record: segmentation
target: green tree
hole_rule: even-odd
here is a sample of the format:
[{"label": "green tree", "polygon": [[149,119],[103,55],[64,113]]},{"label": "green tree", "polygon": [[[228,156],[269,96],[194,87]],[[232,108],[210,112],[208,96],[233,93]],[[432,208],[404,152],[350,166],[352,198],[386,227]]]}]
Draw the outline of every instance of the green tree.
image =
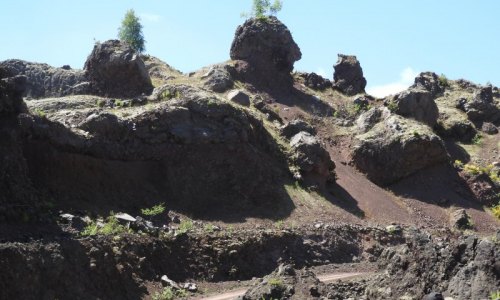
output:
[{"label": "green tree", "polygon": [[140,53],[145,52],[145,42],[144,37],[142,31],[142,26],[139,21],[139,18],[135,14],[133,9],[127,11],[120,27],[119,30],[118,36],[120,40],[127,43],[135,50]]},{"label": "green tree", "polygon": [[[249,14],[253,17],[260,19],[266,19],[268,15],[273,15],[280,11],[282,8],[282,1],[280,0],[275,0],[271,5],[271,0],[253,0],[253,4],[251,14]],[[243,16],[247,16],[247,14],[243,14]]]}]

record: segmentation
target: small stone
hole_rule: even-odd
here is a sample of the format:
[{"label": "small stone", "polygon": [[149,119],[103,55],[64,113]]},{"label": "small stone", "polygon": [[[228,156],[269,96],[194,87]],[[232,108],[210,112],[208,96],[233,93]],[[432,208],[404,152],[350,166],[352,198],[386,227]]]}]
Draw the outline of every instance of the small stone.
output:
[{"label": "small stone", "polygon": [[247,94],[240,90],[233,90],[229,92],[227,96],[227,99],[231,101],[246,107],[250,106],[250,98]]},{"label": "small stone", "polygon": [[189,291],[190,292],[195,292],[199,289],[197,289],[197,285],[194,283],[184,283],[183,287],[184,289]]},{"label": "small stone", "polygon": [[174,281],[170,279],[169,279],[167,275],[163,275],[161,278],[161,282],[163,286],[167,287],[171,287],[175,289],[180,289],[180,286]]}]

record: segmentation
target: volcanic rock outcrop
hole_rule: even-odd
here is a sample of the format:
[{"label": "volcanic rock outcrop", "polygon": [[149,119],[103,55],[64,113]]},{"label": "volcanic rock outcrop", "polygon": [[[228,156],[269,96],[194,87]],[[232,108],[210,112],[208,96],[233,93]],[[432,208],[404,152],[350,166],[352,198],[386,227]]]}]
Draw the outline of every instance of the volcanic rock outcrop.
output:
[{"label": "volcanic rock outcrop", "polygon": [[237,28],[234,39],[231,46],[230,54],[231,60],[240,60],[246,62],[248,65],[245,70],[240,72],[243,77],[262,85],[270,86],[280,83],[286,83],[291,84],[291,77],[290,73],[293,69],[294,62],[300,60],[302,55],[300,49],[293,39],[291,34],[287,27],[276,18],[272,16],[264,20],[255,18],[247,20],[245,23]]},{"label": "volcanic rock outcrop", "polygon": [[384,185],[392,183],[421,169],[447,161],[447,153],[442,140],[427,126],[410,119],[406,119],[398,115],[392,114],[385,108],[373,108],[359,117],[358,122],[359,129],[365,132],[356,136],[356,141],[353,146],[352,159],[355,166],[360,170],[365,173],[368,178],[377,184]]},{"label": "volcanic rock outcrop", "polygon": [[359,62],[355,56],[346,55],[342,54],[338,54],[338,60],[334,68],[334,78],[333,87],[337,89],[343,93],[350,96],[365,92],[365,88],[367,83],[365,78],[363,76],[363,72]]},{"label": "volcanic rock outcrop", "polygon": [[394,107],[394,112],[405,117],[414,119],[424,123],[432,127],[436,124],[439,116],[438,108],[431,93],[425,90],[418,88],[413,88],[404,91],[394,96],[389,101],[390,105]]},{"label": "volcanic rock outcrop", "polygon": [[335,175],[334,171],[335,165],[331,159],[329,153],[316,137],[305,131],[301,131],[291,138],[290,145],[295,152],[293,158],[299,169],[300,173],[306,184],[324,186],[326,182],[335,182]]},{"label": "volcanic rock outcrop", "polygon": [[144,64],[139,54],[128,45],[117,40],[110,40],[105,42],[96,44],[92,52],[87,59],[84,68],[87,79],[91,82],[92,88],[95,94],[113,97],[135,97],[144,94],[149,94],[153,89],[150,77]]},{"label": "volcanic rock outcrop", "polygon": [[26,86],[26,76],[5,77],[10,75],[8,71],[0,67],[0,167],[0,222],[10,221],[30,218],[31,213],[35,211],[38,205],[37,196],[35,191],[28,176],[28,170],[22,147],[23,140],[23,136],[18,119],[18,115],[27,111],[22,99],[22,95]]},{"label": "volcanic rock outcrop", "polygon": [[23,94],[24,97],[33,98],[58,97],[73,94],[83,94],[91,92],[89,84],[86,80],[83,70],[76,70],[65,68],[55,68],[46,64],[34,63],[16,59],[11,59],[0,62],[0,66],[9,72],[12,76],[19,75],[26,76],[27,82]]}]

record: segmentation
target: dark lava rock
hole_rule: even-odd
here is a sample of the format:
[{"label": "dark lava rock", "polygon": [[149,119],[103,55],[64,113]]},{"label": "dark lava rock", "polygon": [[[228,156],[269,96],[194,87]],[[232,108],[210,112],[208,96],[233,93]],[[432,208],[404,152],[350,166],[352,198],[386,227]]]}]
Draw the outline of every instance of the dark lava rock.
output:
[{"label": "dark lava rock", "polygon": [[210,68],[208,72],[201,78],[205,80],[204,86],[213,91],[219,93],[221,93],[233,87],[234,83],[231,76],[230,72],[228,70],[228,66],[220,65],[215,65]]},{"label": "dark lava rock", "polygon": [[482,87],[475,92],[472,101],[467,101],[463,106],[466,113],[469,119],[474,122],[491,122],[495,123],[500,121],[500,109],[493,103],[492,86],[485,86],[487,87]]},{"label": "dark lava rock", "polygon": [[365,88],[367,83],[365,78],[363,76],[363,72],[359,62],[355,56],[339,54],[337,63],[334,67],[334,78],[333,87],[337,89],[343,93],[350,96],[365,92]]},{"label": "dark lava rock", "polygon": [[358,120],[358,126],[362,129],[362,133],[357,135],[352,152],[352,161],[357,168],[366,174],[369,179],[378,184],[383,185],[389,184],[425,168],[447,161],[448,157],[442,140],[432,132],[431,128],[419,122],[396,115],[392,115],[385,109],[377,113],[375,109],[362,114]]},{"label": "dark lava rock", "polygon": [[312,135],[316,135],[316,130],[308,123],[303,120],[299,119],[295,119],[284,125],[280,130],[280,134],[286,137],[286,138],[290,139],[298,133],[303,131],[308,133]]},{"label": "dark lava rock", "polygon": [[272,16],[264,20],[253,18],[248,20],[242,25],[237,28],[234,39],[231,46],[230,55],[231,59],[236,60],[243,60],[248,62],[260,71],[269,70],[286,73],[290,73],[293,69],[294,62],[300,60],[302,54],[299,48],[293,39],[291,34],[287,27],[275,17]]},{"label": "dark lava rock", "polygon": [[11,73],[0,66],[0,180],[0,223],[7,221],[33,221],[30,215],[36,211],[40,204],[38,200],[38,196],[28,175],[28,168],[23,151],[23,133],[18,119],[19,115],[26,111],[26,108],[22,98],[22,95],[26,86],[26,77],[22,76],[6,77]]},{"label": "dark lava rock", "polygon": [[481,132],[482,131],[486,133],[491,135],[496,134],[499,132],[497,127],[493,124],[488,122],[484,122],[481,128]]},{"label": "dark lava rock", "polygon": [[420,88],[425,90],[429,92],[433,98],[440,94],[444,92],[445,86],[443,86],[443,82],[440,82],[438,75],[432,72],[421,72],[415,79],[414,83],[410,88],[416,89]]},{"label": "dark lava rock", "polygon": [[411,88],[394,96],[389,102],[390,106],[395,105],[394,112],[404,117],[411,118],[424,123],[432,127],[436,125],[439,115],[439,111],[437,106],[431,93],[422,89],[415,89]]},{"label": "dark lava rock", "polygon": [[306,184],[323,186],[328,182],[335,182],[335,172],[334,174],[335,164],[331,159],[329,153],[316,137],[307,132],[302,131],[291,138],[290,144],[294,152],[293,158],[298,167],[299,167],[300,173]]},{"label": "dark lava rock", "polygon": [[265,89],[289,89],[293,83],[293,79],[291,75],[293,68],[294,62],[300,59],[302,54],[299,48],[293,39],[291,34],[287,27],[276,18],[271,16],[265,19],[257,19],[253,18],[248,20],[237,28],[234,39],[231,46],[230,56],[232,60],[237,60],[236,66],[236,72],[239,80],[251,83]]},{"label": "dark lava rock", "polygon": [[150,94],[153,88],[149,74],[139,54],[133,50],[130,46],[117,40],[110,40],[105,42],[96,44],[92,52],[87,59],[84,68],[86,76],[92,85],[93,92],[99,95],[114,97],[127,97],[131,98],[143,94]]},{"label": "dark lava rock", "polygon": [[479,238],[475,236],[463,236],[456,240],[433,239],[430,235],[418,232],[408,232],[406,236],[406,243],[399,246],[385,248],[378,260],[380,270],[384,270],[383,274],[377,275],[367,283],[366,293],[367,299],[401,299],[401,297],[410,297],[414,299],[422,299],[431,291],[442,291],[442,293],[455,299],[488,299],[492,290],[496,291],[500,285],[500,272],[496,267],[500,257],[500,244],[491,238]]},{"label": "dark lava rock", "polygon": [[81,84],[87,82],[83,71],[64,68],[55,68],[46,64],[34,63],[16,59],[13,59],[0,62],[0,66],[6,69],[12,76],[19,75],[23,75],[27,77],[27,81],[23,96],[30,98],[58,97],[73,94],[83,94],[91,92],[88,86],[82,86]]},{"label": "dark lava rock", "polygon": [[432,292],[424,296],[425,297],[421,300],[444,300],[444,298],[442,294],[437,292]]},{"label": "dark lava rock", "polygon": [[450,218],[450,222],[453,227],[461,230],[468,229],[472,228],[471,224],[471,220],[465,209],[459,209],[452,212]]},{"label": "dark lava rock", "polygon": [[243,106],[250,106],[250,97],[244,92],[240,90],[232,90],[227,96],[228,100],[239,104]]},{"label": "dark lava rock", "polygon": [[325,293],[325,285],[321,283],[311,271],[307,270],[294,270],[291,265],[280,265],[277,270],[266,276],[261,281],[250,288],[244,295],[238,299],[243,300],[281,299],[312,299]]},{"label": "dark lava rock", "polygon": [[304,85],[314,90],[324,90],[332,86],[332,85],[331,81],[313,72],[314,73],[298,73],[298,76],[304,80]]}]

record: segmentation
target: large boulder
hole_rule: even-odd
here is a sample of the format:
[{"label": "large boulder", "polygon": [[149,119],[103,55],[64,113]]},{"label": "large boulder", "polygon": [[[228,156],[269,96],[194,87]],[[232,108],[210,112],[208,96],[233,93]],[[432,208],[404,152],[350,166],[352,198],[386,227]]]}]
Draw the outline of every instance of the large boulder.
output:
[{"label": "large boulder", "polygon": [[486,86],[480,88],[476,90],[471,101],[468,101],[463,104],[463,108],[471,121],[476,122],[489,122],[496,123],[500,121],[500,109],[495,105],[492,93],[492,86]]},{"label": "large boulder", "polygon": [[89,85],[84,83],[87,81],[82,70],[74,70],[68,67],[62,68],[55,68],[46,64],[34,63],[16,59],[12,59],[0,62],[0,66],[9,72],[12,76],[21,75],[26,76],[27,80],[26,86],[22,95],[28,98],[35,98],[58,97],[73,94],[83,94],[89,92]]},{"label": "large boulder", "polygon": [[275,17],[271,17],[264,19],[253,18],[248,20],[237,28],[234,39],[231,46],[230,55],[231,59],[245,62],[242,66],[243,71],[239,71],[244,80],[248,81],[252,81],[261,85],[265,85],[272,86],[278,84],[292,83],[292,78],[290,72],[293,70],[294,62],[299,60],[302,54],[298,46],[293,39],[291,34],[287,27]]},{"label": "large boulder", "polygon": [[99,95],[114,97],[135,97],[144,94],[150,94],[153,88],[150,77],[144,63],[139,54],[128,45],[117,40],[109,40],[102,43],[96,43],[93,50],[87,59],[84,68],[86,76],[91,83],[93,92]]},{"label": "large boulder", "polygon": [[[447,153],[442,140],[432,132],[431,128],[413,120],[389,113],[386,108],[375,108],[363,114],[359,118],[367,121],[358,123],[361,133],[357,135],[352,152],[352,161],[356,168],[365,173],[370,180],[380,185],[386,185],[397,181],[427,167],[447,161]],[[381,110],[378,114],[374,110]]]},{"label": "large boulder", "polygon": [[333,87],[337,89],[343,93],[350,96],[365,92],[365,88],[367,83],[365,78],[363,76],[363,72],[359,62],[355,56],[346,55],[342,54],[338,54],[338,60],[334,68],[334,78]]},{"label": "large boulder", "polygon": [[226,65],[215,65],[210,67],[208,71],[200,77],[204,80],[204,86],[210,90],[219,93],[221,93],[233,87],[234,83],[230,73],[230,66]]},{"label": "large boulder", "polygon": [[329,153],[316,137],[307,132],[301,131],[291,138],[290,145],[294,152],[293,158],[295,163],[299,168],[300,174],[306,184],[322,187],[328,182],[335,182],[335,175],[334,171],[335,165],[331,159]]},{"label": "large boulder", "polygon": [[477,131],[474,125],[467,117],[465,113],[457,109],[443,106],[438,109],[440,114],[437,125],[435,127],[437,133],[442,137],[447,138],[451,138],[465,143],[469,143],[477,135]]},{"label": "large boulder", "polygon": [[438,107],[431,93],[425,90],[418,88],[411,88],[392,97],[388,102],[391,109],[396,113],[407,118],[411,118],[424,123],[432,127],[436,125],[439,115]]},{"label": "large boulder", "polygon": [[313,126],[303,120],[299,119],[295,119],[282,126],[280,129],[280,134],[284,136],[289,139],[290,139],[297,134],[303,131],[308,133],[312,135],[316,135],[316,131]]}]

